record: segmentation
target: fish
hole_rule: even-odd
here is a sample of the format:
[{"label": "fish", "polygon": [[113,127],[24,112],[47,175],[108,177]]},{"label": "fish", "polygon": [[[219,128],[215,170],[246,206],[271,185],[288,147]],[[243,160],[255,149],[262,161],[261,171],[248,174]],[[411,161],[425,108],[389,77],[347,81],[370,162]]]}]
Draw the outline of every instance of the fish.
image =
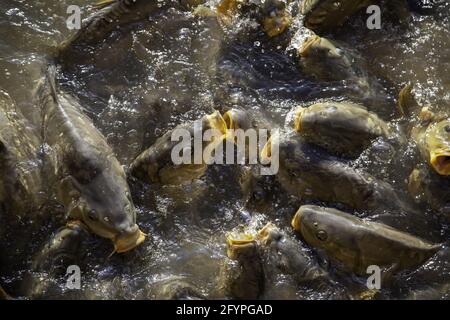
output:
[{"label": "fish", "polygon": [[384,224],[365,220],[336,209],[310,205],[306,205],[299,208],[292,220],[292,226],[302,237],[306,243],[315,249],[324,252],[329,259],[335,261],[345,270],[353,272],[359,275],[367,275],[368,266],[376,266],[397,271],[416,268],[424,263],[441,249],[441,245],[432,243],[407,233],[398,230]]}]

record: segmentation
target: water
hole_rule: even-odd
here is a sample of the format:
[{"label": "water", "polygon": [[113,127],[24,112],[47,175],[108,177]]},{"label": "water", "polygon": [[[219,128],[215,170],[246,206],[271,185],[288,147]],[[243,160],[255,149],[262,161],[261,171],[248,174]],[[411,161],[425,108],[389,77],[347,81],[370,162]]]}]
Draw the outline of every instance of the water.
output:
[{"label": "water", "polygon": [[[109,36],[87,59],[74,60],[61,74],[59,81],[65,90],[78,97],[87,113],[110,143],[122,164],[127,165],[141,152],[165,132],[181,123],[194,120],[215,109],[222,111],[234,107],[248,110],[260,126],[274,128],[284,126],[286,116],[294,107],[328,99],[362,101],[376,108],[379,104],[379,116],[390,120],[394,119],[396,94],[407,83],[414,82],[416,95],[421,104],[428,104],[445,113],[450,107],[450,21],[447,6],[434,16],[413,16],[409,25],[399,25],[387,20],[380,30],[370,31],[360,26],[364,24],[363,16],[355,17],[350,24],[332,35],[360,52],[386,89],[382,99],[368,99],[350,83],[342,82],[321,83],[298,71],[291,48],[308,33],[300,28],[285,52],[286,43],[269,40],[248,21],[240,21],[236,28],[224,33],[215,19],[199,18],[188,12],[172,9],[156,14],[133,29],[126,28]],[[46,292],[34,292],[41,298],[147,299],[160,298],[159,286],[170,279],[180,279],[193,285],[204,297],[215,298],[223,297],[217,292],[217,278],[226,253],[224,236],[227,231],[251,221],[261,226],[268,221],[273,221],[293,236],[288,223],[301,202],[286,195],[277,187],[263,205],[245,209],[238,183],[238,168],[210,167],[205,177],[189,186],[147,186],[134,182],[131,186],[138,211],[138,223],[152,238],[143,245],[130,253],[108,257],[112,250],[107,242],[91,238],[82,267],[83,273],[82,290],[74,292],[64,288],[64,283],[56,281],[54,287]],[[33,101],[33,89],[42,75],[42,68],[57,46],[73,33],[65,25],[66,9],[69,4],[80,5],[84,19],[94,12],[92,1],[76,0],[49,1],[1,0],[0,9],[0,87],[9,93],[26,116],[36,123],[37,111]],[[10,229],[6,241],[8,249],[2,253],[1,282],[13,295],[21,296],[25,294],[31,257],[58,226],[51,218],[29,237],[26,232],[35,221],[19,221],[20,229]],[[412,274],[400,275],[399,285],[385,294],[390,298],[405,298],[411,290],[421,290],[431,285],[449,281],[449,255],[441,254]],[[354,165],[363,167],[397,186],[404,192],[406,172],[413,167],[414,157],[405,149],[398,159],[381,159],[378,164],[363,155]],[[326,298],[330,296],[317,296],[307,288],[297,288],[287,277],[279,276],[265,294],[265,298]],[[410,231],[436,242],[445,242],[448,237],[448,226],[443,222],[436,223],[432,213],[425,214],[428,223]],[[350,276],[335,274],[336,279],[351,293],[353,286]]]}]

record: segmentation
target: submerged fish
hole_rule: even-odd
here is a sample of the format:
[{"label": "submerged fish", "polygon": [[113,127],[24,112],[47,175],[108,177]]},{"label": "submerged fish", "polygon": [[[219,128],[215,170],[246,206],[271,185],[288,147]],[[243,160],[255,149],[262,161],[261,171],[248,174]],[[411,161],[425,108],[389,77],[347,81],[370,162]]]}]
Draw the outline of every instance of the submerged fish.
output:
[{"label": "submerged fish", "polygon": [[43,140],[49,150],[47,160],[55,177],[56,198],[66,207],[68,220],[81,220],[93,233],[113,241],[116,252],[125,252],[134,248],[143,242],[145,237],[136,223],[136,214],[124,171],[104,137],[93,125],[92,120],[83,113],[80,105],[74,98],[55,88],[55,69],[50,67],[44,79],[40,84],[37,91],[38,105],[41,110],[43,130]]},{"label": "submerged fish", "polygon": [[[301,198],[323,201],[331,203],[341,203],[351,208],[372,210],[386,208],[409,209],[405,203],[400,199],[391,185],[374,177],[362,170],[356,169],[344,162],[339,158],[332,156],[322,148],[305,142],[299,134],[295,132],[284,133],[280,131],[280,135],[273,135],[262,152],[262,159],[269,159],[278,157],[280,168],[277,177],[281,184],[288,192]],[[272,155],[271,150],[276,143],[279,151],[277,155]]]},{"label": "submerged fish", "polygon": [[282,275],[292,277],[296,285],[307,285],[318,289],[330,284],[328,280],[328,275],[304,249],[299,243],[290,238],[287,234],[271,223],[269,223],[255,234],[248,230],[244,232],[232,232],[227,235],[227,253],[230,260],[225,265],[222,271],[221,285],[227,295],[234,298],[243,299],[255,299],[260,298],[265,294],[265,290],[272,286],[276,280],[277,276]]}]

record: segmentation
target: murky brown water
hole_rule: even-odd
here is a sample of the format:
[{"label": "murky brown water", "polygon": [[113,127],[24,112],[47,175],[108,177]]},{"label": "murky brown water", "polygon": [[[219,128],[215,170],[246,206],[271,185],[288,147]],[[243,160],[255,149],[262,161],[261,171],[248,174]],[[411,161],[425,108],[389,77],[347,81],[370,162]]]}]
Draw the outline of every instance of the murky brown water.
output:
[{"label": "murky brown water", "polygon": [[[385,82],[385,91],[382,99],[368,98],[344,82],[320,83],[299,72],[290,53],[269,41],[258,31],[236,39],[231,33],[226,36],[212,19],[198,19],[192,13],[171,9],[156,15],[132,30],[115,33],[98,48],[89,62],[75,61],[59,80],[65,90],[78,97],[86,110],[113,148],[122,164],[127,165],[144,149],[170,128],[210,112],[214,109],[223,110],[236,106],[248,110],[258,121],[274,128],[284,126],[285,115],[295,107],[331,97],[337,100],[351,98],[379,108],[381,117],[391,120],[394,114],[396,94],[408,82],[415,83],[417,97],[422,104],[430,104],[445,112],[450,111],[450,19],[448,6],[434,16],[413,16],[410,26],[400,26],[388,21],[382,24],[382,30],[371,31],[363,27],[363,17],[358,17],[332,36],[359,51],[367,60],[372,72]],[[153,238],[133,252],[108,258],[111,251],[109,243],[93,238],[82,266],[82,291],[69,291],[59,282],[41,298],[145,299],[159,298],[155,293],[159,283],[177,277],[195,285],[207,298],[222,298],[216,292],[216,282],[223,259],[226,255],[224,234],[235,227],[250,222],[260,225],[272,220],[292,235],[289,222],[301,202],[279,191],[274,193],[265,207],[251,210],[244,209],[234,168],[210,167],[205,177],[189,186],[177,187],[160,187],[132,184],[133,196],[138,209],[138,224]],[[72,4],[81,5],[83,17],[87,17],[94,11],[89,0],[48,1],[2,0],[0,6],[0,88],[8,92],[29,119],[37,119],[36,107],[33,103],[33,90],[45,64],[56,46],[72,34],[65,24],[67,5]],[[51,220],[31,235],[27,233],[34,220],[20,222],[20,229],[8,230],[1,258],[1,284],[14,295],[24,296],[31,257],[57,228]],[[412,291],[450,282],[450,260],[446,250],[420,269],[400,277],[398,286],[386,292],[388,298],[405,298]],[[413,158],[406,149],[400,159],[383,159],[377,164],[362,156],[355,164],[375,173],[404,191],[406,174],[413,167]],[[448,225],[436,220],[432,213],[424,211],[425,223],[407,230],[436,242],[446,242],[449,234]],[[289,279],[280,276],[263,298],[329,298],[315,295],[306,288],[293,287]],[[337,274],[335,280],[352,291],[351,278]],[[300,28],[290,46],[296,47],[304,32]],[[394,217],[392,224],[403,225],[402,217]],[[237,28],[248,30],[249,26],[243,21]]]}]

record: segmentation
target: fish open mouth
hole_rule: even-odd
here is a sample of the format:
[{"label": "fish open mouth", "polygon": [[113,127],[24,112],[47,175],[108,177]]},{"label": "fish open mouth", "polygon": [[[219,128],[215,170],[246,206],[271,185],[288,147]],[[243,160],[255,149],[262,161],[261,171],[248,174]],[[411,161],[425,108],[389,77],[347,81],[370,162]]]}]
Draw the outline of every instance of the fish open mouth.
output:
[{"label": "fish open mouth", "polygon": [[258,232],[257,236],[257,240],[258,240],[267,245],[268,244],[271,242],[274,237],[275,232],[276,232],[280,231],[278,229],[273,223],[269,222],[260,230]]},{"label": "fish open mouth", "polygon": [[225,135],[227,132],[227,125],[224,119],[220,114],[218,111],[217,111],[212,114],[206,116],[206,119],[211,129],[215,129],[220,131],[221,133]]},{"label": "fish open mouth", "polygon": [[247,233],[236,233],[232,232],[234,233],[229,233],[226,235],[227,243],[228,245],[233,246],[246,245],[246,244],[255,242],[256,240],[255,236],[251,234]]},{"label": "fish open mouth", "polygon": [[253,253],[256,247],[256,236],[248,233],[238,233],[234,232],[226,234],[227,246],[227,254],[230,259],[237,259],[238,255],[249,253]]},{"label": "fish open mouth", "polygon": [[145,240],[146,236],[138,227],[135,232],[130,233],[116,237],[113,241],[114,243],[114,248],[115,252],[119,253],[123,253],[131,250],[137,247],[138,246]]},{"label": "fish open mouth", "polygon": [[269,163],[271,159],[272,155],[272,137],[270,137],[268,141],[263,148],[263,149],[261,152],[261,161],[267,163]]},{"label": "fish open mouth", "polygon": [[308,38],[306,40],[301,47],[298,52],[301,57],[307,57],[309,54],[314,45],[320,42],[321,38],[319,36],[315,35]]},{"label": "fish open mouth", "polygon": [[432,166],[434,169],[438,174],[447,176],[450,175],[450,151],[446,151],[448,152],[433,152],[431,153],[430,162]]}]

